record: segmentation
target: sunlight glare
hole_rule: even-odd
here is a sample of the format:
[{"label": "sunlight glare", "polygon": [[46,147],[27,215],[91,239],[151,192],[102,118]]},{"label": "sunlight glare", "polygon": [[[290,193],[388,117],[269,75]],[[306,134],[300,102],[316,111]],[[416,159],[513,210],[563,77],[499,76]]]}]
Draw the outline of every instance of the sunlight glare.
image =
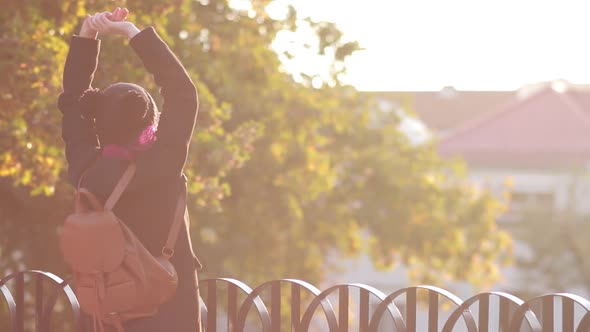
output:
[{"label": "sunlight glare", "polygon": [[547,2],[533,0],[480,2],[462,0],[436,1],[432,0],[400,1],[365,0],[361,5],[356,1],[324,0],[291,0],[291,4],[297,9],[299,18],[310,16],[314,19],[335,22],[348,39],[358,40],[365,51],[357,52],[347,60],[348,73],[345,80],[362,90],[397,90],[404,91],[439,90],[446,85],[465,90],[514,90],[526,84],[563,79],[573,83],[590,83],[590,43],[586,42],[590,24],[586,14],[590,12],[590,2],[570,0]]},{"label": "sunlight glare", "polygon": [[288,4],[289,4],[287,0],[276,0],[271,2],[265,7],[266,11],[271,19],[276,20],[283,20],[287,18],[288,12]]},{"label": "sunlight glare", "polygon": [[252,10],[252,4],[250,0],[230,0],[229,2],[229,6],[232,8],[236,10],[243,11],[248,11]]}]

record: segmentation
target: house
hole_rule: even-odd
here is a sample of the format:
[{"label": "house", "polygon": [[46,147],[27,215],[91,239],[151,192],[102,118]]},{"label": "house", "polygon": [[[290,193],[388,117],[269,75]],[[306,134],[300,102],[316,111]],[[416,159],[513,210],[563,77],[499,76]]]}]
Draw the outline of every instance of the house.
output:
[{"label": "house", "polygon": [[563,210],[570,206],[575,208],[577,214],[590,215],[590,204],[584,204],[590,197],[590,188],[578,185],[576,193],[570,193],[572,182],[586,171],[590,164],[590,91],[573,87],[564,89],[551,84],[523,97],[516,98],[505,106],[466,121],[441,136],[439,144],[439,153],[444,156],[461,156],[469,166],[471,178],[477,183],[490,185],[499,189],[508,178],[512,184],[512,199],[510,209],[512,215],[525,208],[538,206],[552,210]]}]

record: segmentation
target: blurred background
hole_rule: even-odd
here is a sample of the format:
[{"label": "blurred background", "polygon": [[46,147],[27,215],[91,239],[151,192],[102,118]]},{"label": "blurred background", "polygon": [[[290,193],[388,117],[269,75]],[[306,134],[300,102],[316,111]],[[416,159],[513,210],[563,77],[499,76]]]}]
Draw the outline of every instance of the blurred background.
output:
[{"label": "blurred background", "polygon": [[[386,292],[422,282],[463,294],[489,289],[509,291],[523,297],[566,291],[586,296],[590,293],[589,223],[590,97],[590,44],[586,42],[588,5],[583,2],[496,1],[492,2],[455,1],[211,0],[78,1],[0,0],[0,265],[0,276],[27,269],[40,269],[67,276],[57,245],[57,231],[71,209],[73,189],[66,182],[60,116],[56,106],[69,41],[87,14],[127,6],[132,21],[141,28],[153,25],[181,60],[199,89],[200,111],[185,172],[189,178],[191,227],[195,250],[205,267],[200,277],[232,277],[253,285],[277,278],[298,278],[320,286],[346,282],[366,283]],[[138,83],[157,96],[157,88],[124,38],[102,36],[102,52],[94,86],[102,89],[117,80]]]}]

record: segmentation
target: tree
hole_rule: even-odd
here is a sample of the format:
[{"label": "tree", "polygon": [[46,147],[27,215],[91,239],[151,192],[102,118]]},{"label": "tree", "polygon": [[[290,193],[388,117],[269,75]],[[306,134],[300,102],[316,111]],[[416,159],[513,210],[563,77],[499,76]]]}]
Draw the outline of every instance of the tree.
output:
[{"label": "tree", "polygon": [[[476,192],[466,181],[457,164],[438,159],[433,144],[413,145],[397,128],[398,120],[394,114],[379,113],[373,101],[339,82],[345,58],[360,47],[356,42],[345,41],[335,25],[298,18],[294,7],[283,20],[272,19],[265,10],[269,0],[253,0],[249,10],[234,9],[225,0],[174,1],[151,0],[127,4],[139,25],[154,24],[188,69],[199,89],[201,108],[186,171],[190,181],[192,228],[198,254],[206,265],[204,276],[230,275],[254,284],[267,279],[289,276],[317,282],[323,277],[325,256],[331,249],[353,255],[359,252],[359,229],[372,233],[371,254],[377,264],[385,268],[400,260],[412,267],[416,281],[436,282],[447,279],[467,280],[482,285],[493,280],[495,265],[507,254],[508,240],[494,225],[502,206],[485,191]],[[59,133],[59,115],[55,106],[68,39],[86,13],[108,9],[116,3],[60,1],[9,2],[0,17],[0,41],[3,54],[0,74],[9,79],[2,82],[2,112],[0,116],[0,174],[2,178],[0,212],[2,216],[0,242],[3,252],[22,251],[27,266],[63,272],[53,234],[70,208],[71,190],[63,181],[64,161]],[[295,76],[282,70],[282,60],[296,55],[275,53],[270,47],[280,31],[296,31],[305,24],[316,33],[306,46],[330,60],[328,75],[304,71]],[[106,38],[96,81],[99,88],[118,80],[134,81],[153,91],[154,84],[120,39]],[[2,261],[0,272],[8,265]]]},{"label": "tree", "polygon": [[560,208],[556,208],[554,203],[549,205],[541,203],[531,204],[525,207],[520,218],[509,226],[509,230],[513,234],[514,240],[522,247],[527,249],[520,255],[515,255],[515,266],[522,277],[512,285],[513,292],[520,295],[524,298],[544,292],[573,292],[577,294],[590,294],[590,262],[586,254],[590,248],[587,239],[590,232],[589,215],[581,213],[580,204],[585,194],[588,179],[585,171],[578,168],[564,173],[563,178],[568,178],[567,193],[562,199],[565,204]]}]

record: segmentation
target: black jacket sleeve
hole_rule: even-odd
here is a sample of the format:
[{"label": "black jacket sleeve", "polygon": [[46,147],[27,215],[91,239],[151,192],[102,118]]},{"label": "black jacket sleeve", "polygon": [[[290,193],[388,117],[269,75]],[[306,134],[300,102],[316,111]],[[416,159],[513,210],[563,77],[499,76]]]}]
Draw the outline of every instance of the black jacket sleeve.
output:
[{"label": "black jacket sleeve", "polygon": [[80,174],[95,160],[99,153],[98,141],[92,121],[82,117],[79,100],[84,91],[90,89],[97,66],[100,44],[99,40],[73,36],[70,43],[70,49],[66,59],[63,75],[63,90],[58,99],[58,107],[62,113],[62,137],[65,143],[66,153],[68,164],[68,179],[76,186]]},{"label": "black jacket sleeve", "polygon": [[156,174],[177,178],[181,175],[187,156],[190,141],[192,136],[198,109],[198,100],[196,88],[182,64],[166,44],[158,35],[153,27],[149,27],[136,35],[130,40],[130,44],[142,61],[145,67],[153,76],[163,98],[163,107],[159,122],[157,134],[157,141],[150,151],[146,153],[146,162],[150,165],[139,165],[138,171],[149,170],[152,176]]}]

